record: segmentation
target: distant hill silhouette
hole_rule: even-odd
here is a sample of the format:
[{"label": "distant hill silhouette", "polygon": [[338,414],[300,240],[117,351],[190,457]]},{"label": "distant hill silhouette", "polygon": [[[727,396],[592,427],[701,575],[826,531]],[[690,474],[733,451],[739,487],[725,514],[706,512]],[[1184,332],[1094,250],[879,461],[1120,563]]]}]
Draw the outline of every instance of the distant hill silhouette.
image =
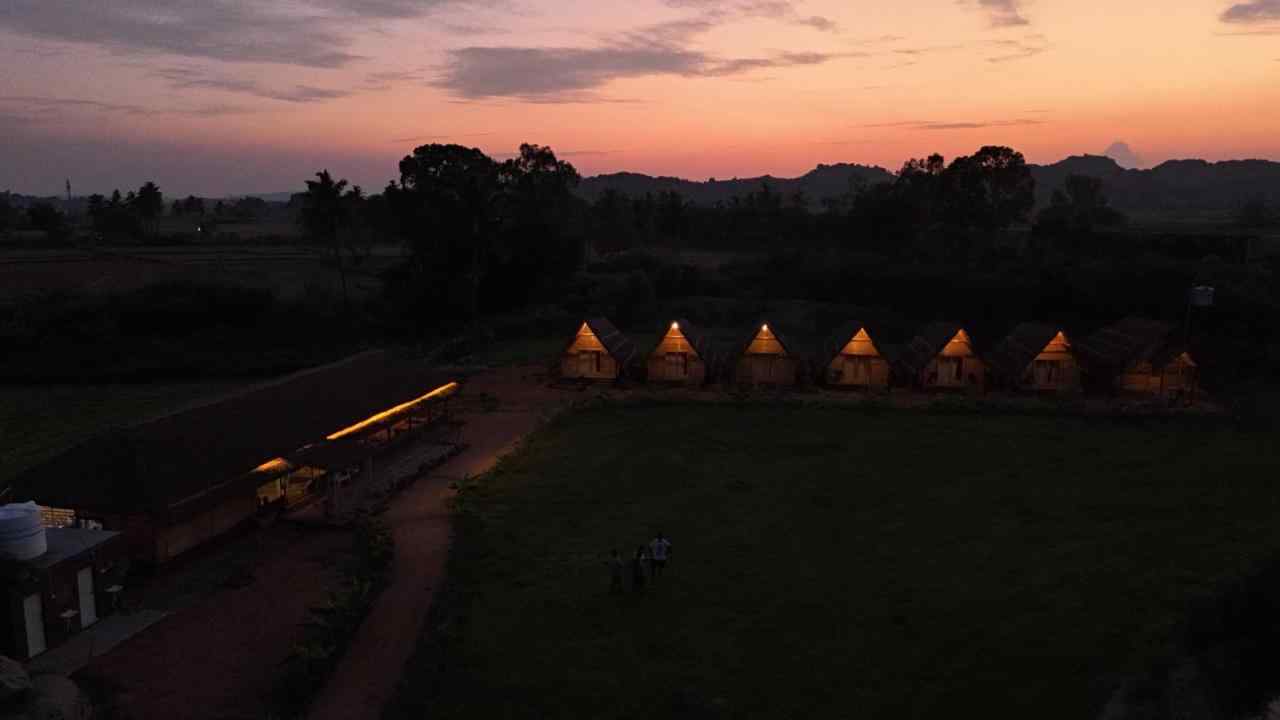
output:
[{"label": "distant hill silhouette", "polygon": [[883,168],[850,164],[831,165],[819,165],[813,170],[799,178],[779,178],[768,176],[699,182],[673,177],[657,177],[625,172],[584,178],[576,191],[587,200],[593,201],[609,189],[633,196],[670,191],[677,192],[695,204],[709,206],[760,190],[765,183],[771,191],[789,197],[800,191],[808,197],[811,207],[818,208],[823,198],[835,197],[847,192],[855,178],[868,184],[893,181],[894,175]]},{"label": "distant hill silhouette", "polygon": [[[1107,156],[1086,155],[1069,157],[1055,164],[1030,166],[1037,183],[1037,204],[1047,204],[1052,193],[1072,173],[1100,178],[1113,206],[1122,211],[1152,213],[1199,211],[1232,211],[1252,197],[1263,196],[1273,205],[1280,204],[1280,163],[1263,160],[1209,162],[1201,160],[1171,160],[1149,170],[1126,169]],[[820,209],[822,199],[846,193],[854,179],[870,184],[892,181],[895,175],[882,168],[851,164],[821,165],[803,176],[792,178],[761,177],[701,182],[672,177],[656,177],[633,173],[617,173],[584,178],[577,192],[587,200],[594,200],[609,188],[633,196],[674,190],[696,204],[708,206],[759,190],[766,182],[773,191],[789,196],[801,190],[809,197],[811,209]]]},{"label": "distant hill silhouette", "polygon": [[1109,157],[1086,155],[1070,157],[1051,165],[1033,166],[1032,171],[1037,183],[1037,201],[1046,204],[1054,188],[1059,188],[1069,174],[1089,175],[1101,179],[1113,206],[1125,212],[1148,212],[1223,211],[1237,209],[1245,200],[1260,196],[1272,204],[1280,203],[1280,163],[1263,160],[1224,161],[1211,163],[1203,160],[1180,160],[1168,161],[1148,170],[1124,169]]}]

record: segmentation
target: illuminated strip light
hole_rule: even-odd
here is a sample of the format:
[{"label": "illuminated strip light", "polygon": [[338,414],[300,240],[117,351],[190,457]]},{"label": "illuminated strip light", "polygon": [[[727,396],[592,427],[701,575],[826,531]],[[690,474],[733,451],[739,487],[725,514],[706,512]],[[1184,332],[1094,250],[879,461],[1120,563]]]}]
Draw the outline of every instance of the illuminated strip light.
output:
[{"label": "illuminated strip light", "polygon": [[446,397],[453,394],[458,388],[458,382],[450,382],[418,398],[396,406],[376,414],[362,421],[327,436],[326,440],[336,440],[359,431],[406,410],[420,403],[439,397]]},{"label": "illuminated strip light", "polygon": [[283,458],[277,457],[254,468],[253,473],[262,473],[277,472],[283,470],[290,469],[291,465]]}]

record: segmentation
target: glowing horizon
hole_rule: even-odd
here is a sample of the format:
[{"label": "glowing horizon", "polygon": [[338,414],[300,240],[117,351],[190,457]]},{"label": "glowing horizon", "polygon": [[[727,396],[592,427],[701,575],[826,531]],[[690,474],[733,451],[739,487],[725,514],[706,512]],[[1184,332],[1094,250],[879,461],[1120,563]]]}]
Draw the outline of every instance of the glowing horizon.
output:
[{"label": "glowing horizon", "polygon": [[542,0],[221,0],[197,4],[128,0],[85,7],[71,0],[14,0],[0,14],[0,62],[16,71],[0,83],[1,190],[58,195],[69,177],[77,194],[126,189],[154,179],[168,195],[293,191],[322,167],[375,193],[396,176],[397,161],[419,144],[455,141],[503,158],[525,141],[549,145],[586,175],[625,170],[694,179],[799,175],[822,163],[854,162],[896,170],[905,159],[939,152],[950,158],[988,144],[1010,145],[1040,164],[1105,150],[1117,140],[1130,144],[1146,166],[1177,158],[1280,160],[1280,0],[1103,3],[1098,0],[922,0],[886,5],[825,0],[641,0],[623,5]]}]

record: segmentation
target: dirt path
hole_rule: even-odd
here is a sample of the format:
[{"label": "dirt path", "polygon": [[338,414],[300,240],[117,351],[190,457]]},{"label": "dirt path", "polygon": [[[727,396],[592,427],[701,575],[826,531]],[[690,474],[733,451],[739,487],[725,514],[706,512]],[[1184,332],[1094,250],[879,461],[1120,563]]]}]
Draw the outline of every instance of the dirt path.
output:
[{"label": "dirt path", "polygon": [[[350,532],[334,530],[303,530],[280,523],[239,541],[258,549],[241,553],[242,559],[252,564],[254,580],[245,587],[198,591],[198,600],[176,599],[181,609],[105,654],[95,657],[83,672],[114,691],[115,714],[136,720],[166,720],[177,717],[199,720],[247,720],[265,716],[265,697],[311,606],[321,603],[338,577],[331,558],[350,547]],[[181,585],[179,572],[158,581],[151,593],[185,595],[189,589],[181,587],[165,588],[168,584]],[[204,565],[216,564],[226,559],[220,554],[202,560]]]},{"label": "dirt path", "polygon": [[[451,532],[448,500],[453,493],[449,486],[452,481],[489,470],[499,457],[537,426],[542,417],[565,401],[566,395],[530,377],[531,368],[512,368],[486,372],[468,380],[459,399],[466,422],[461,439],[470,447],[395,497],[383,518],[391,526],[396,542],[395,571],[391,585],[382,593],[310,714],[311,720],[343,720],[378,717],[395,690],[403,668],[415,648],[434,595],[442,580]],[[484,408],[480,398],[484,393],[499,399],[496,407]]]}]

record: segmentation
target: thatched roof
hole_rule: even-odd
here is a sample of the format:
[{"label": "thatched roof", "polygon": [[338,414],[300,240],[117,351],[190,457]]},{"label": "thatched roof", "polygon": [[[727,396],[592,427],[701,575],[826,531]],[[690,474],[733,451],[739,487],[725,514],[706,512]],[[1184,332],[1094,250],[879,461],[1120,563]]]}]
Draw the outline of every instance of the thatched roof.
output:
[{"label": "thatched roof", "polygon": [[[898,360],[903,369],[913,375],[924,369],[963,328],[960,324],[951,322],[934,322],[922,328],[907,345],[901,348]],[[970,335],[970,343],[974,341]]]},{"label": "thatched roof", "polygon": [[995,373],[1010,378],[1019,378],[1035,359],[1054,339],[1061,330],[1056,326],[1037,323],[1023,323],[1016,326],[995,348],[983,355]]},{"label": "thatched roof", "polygon": [[770,332],[782,347],[787,356],[797,360],[803,360],[807,355],[806,348],[799,337],[783,333],[776,325],[764,317],[752,324],[746,335],[735,345],[732,357],[733,362],[744,355],[763,327],[767,326]]},{"label": "thatched roof", "polygon": [[[164,512],[186,499],[198,504],[211,491],[242,480],[258,465],[312,443],[325,442],[326,437],[385,410],[416,399],[453,379],[428,367],[390,352],[367,352],[341,362],[297,374],[200,406],[104,433],[22,474],[14,484],[15,496],[48,505],[101,511]],[[370,432],[382,426],[376,423],[361,431]]]},{"label": "thatched roof", "polygon": [[1078,352],[1092,364],[1113,371],[1123,371],[1145,362],[1151,362],[1154,367],[1162,367],[1186,350],[1171,324],[1140,317],[1132,316],[1097,331],[1075,346]]},{"label": "thatched roof", "polygon": [[[685,318],[677,318],[675,321],[681,334],[700,359],[709,366],[716,362],[718,353],[718,347],[715,342],[710,339],[700,327]],[[660,347],[670,329],[668,328],[659,338],[650,356]]]},{"label": "thatched roof", "polygon": [[[583,321],[601,343],[612,358],[622,367],[627,367],[636,362],[638,354],[635,344],[605,317],[587,317]],[[576,339],[576,335],[565,345],[565,353],[572,346]]]},{"label": "thatched roof", "polygon": [[860,331],[866,331],[875,348],[886,361],[891,361],[891,351],[881,344],[877,338],[878,333],[860,321],[851,321],[842,324],[829,333],[823,341],[820,350],[820,360],[825,366],[835,360]]}]

